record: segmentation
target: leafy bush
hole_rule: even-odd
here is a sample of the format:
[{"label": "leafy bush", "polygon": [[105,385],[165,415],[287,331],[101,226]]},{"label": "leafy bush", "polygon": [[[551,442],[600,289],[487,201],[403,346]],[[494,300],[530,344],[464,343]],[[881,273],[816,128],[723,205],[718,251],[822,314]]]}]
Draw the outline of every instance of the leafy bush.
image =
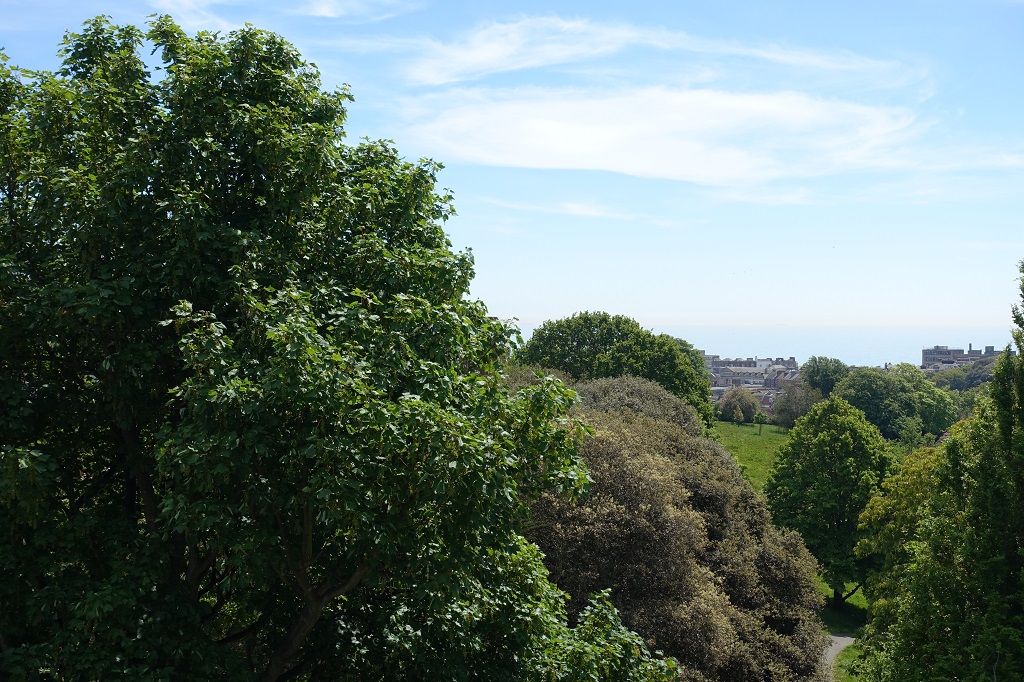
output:
[{"label": "leafy bush", "polygon": [[573,386],[580,398],[580,408],[585,411],[594,412],[610,412],[626,410],[651,418],[674,424],[689,434],[696,436],[704,435],[703,423],[696,411],[691,405],[669,392],[656,382],[636,377],[617,377],[580,382]]},{"label": "leafy bush", "polygon": [[741,387],[735,386],[728,389],[718,402],[717,411],[721,420],[737,423],[752,423],[759,409],[759,403],[757,397],[748,389]]},{"label": "leafy bush", "polygon": [[586,594],[607,589],[625,624],[643,636],[650,647],[678,658],[687,680],[821,679],[818,665],[825,639],[815,612],[820,599],[813,584],[816,564],[795,533],[775,529],[760,497],[746,484],[730,455],[714,442],[692,436],[675,425],[626,412],[590,413],[586,415],[595,432],[582,449],[593,480],[589,497],[573,503],[545,493],[533,506],[533,524],[528,534],[543,549],[554,582],[571,594],[570,613],[578,614]]}]

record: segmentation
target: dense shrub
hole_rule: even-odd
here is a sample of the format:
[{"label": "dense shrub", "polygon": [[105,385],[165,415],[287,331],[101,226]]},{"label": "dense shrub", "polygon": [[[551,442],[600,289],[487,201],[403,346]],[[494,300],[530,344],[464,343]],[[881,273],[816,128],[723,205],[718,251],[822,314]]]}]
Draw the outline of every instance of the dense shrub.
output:
[{"label": "dense shrub", "polygon": [[698,436],[704,433],[703,423],[694,408],[686,402],[669,392],[656,382],[636,377],[617,377],[580,382],[573,386],[579,396],[581,409],[585,411],[605,411],[612,412],[626,410],[651,418],[674,424],[691,435]]},{"label": "dense shrub", "polygon": [[565,373],[559,370],[530,365],[521,365],[510,363],[504,367],[504,372],[506,385],[514,391],[530,385],[534,385],[542,381],[544,377],[552,377],[569,386],[573,383],[572,379]]},{"label": "dense shrub", "polygon": [[644,637],[650,646],[680,659],[687,680],[742,680],[819,679],[819,662],[824,639],[815,611],[820,599],[812,583],[817,565],[794,532],[776,530],[760,497],[748,486],[731,456],[715,443],[691,436],[676,425],[625,412],[611,413],[589,412],[586,417],[596,432],[582,450],[593,480],[589,497],[575,504],[546,494],[533,505],[533,526],[528,535],[540,545],[554,581],[571,594],[570,612],[577,613],[587,594],[607,588],[625,623]]}]

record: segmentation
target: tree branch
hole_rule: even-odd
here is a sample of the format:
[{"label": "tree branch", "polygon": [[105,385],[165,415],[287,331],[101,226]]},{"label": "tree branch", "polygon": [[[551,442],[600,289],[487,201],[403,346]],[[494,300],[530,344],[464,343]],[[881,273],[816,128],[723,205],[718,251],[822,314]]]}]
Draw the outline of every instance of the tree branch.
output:
[{"label": "tree branch", "polygon": [[[319,588],[306,591],[306,599],[302,610],[293,621],[284,639],[273,652],[261,678],[265,682],[277,682],[285,672],[286,665],[299,651],[321,616],[324,605],[335,598],[355,589],[372,568],[369,564],[363,564],[343,583],[332,585],[324,585]],[[303,583],[309,584],[304,578]]]},{"label": "tree branch", "polygon": [[842,596],[842,601],[844,602],[851,597],[862,587],[862,583],[858,583],[850,592]]}]

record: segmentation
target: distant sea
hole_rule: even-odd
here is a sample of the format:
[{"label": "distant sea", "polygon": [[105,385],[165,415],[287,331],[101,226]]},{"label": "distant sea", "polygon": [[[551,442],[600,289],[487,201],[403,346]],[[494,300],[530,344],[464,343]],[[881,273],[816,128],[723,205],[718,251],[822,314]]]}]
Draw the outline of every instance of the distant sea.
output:
[{"label": "distant sea", "polygon": [[934,327],[930,328],[865,328],[861,327],[823,328],[779,326],[761,327],[746,326],[738,327],[699,326],[659,330],[687,340],[701,350],[724,357],[795,357],[801,363],[814,354],[835,357],[851,365],[881,366],[887,363],[908,362],[917,365],[921,363],[921,349],[938,345],[967,349],[970,343],[976,349],[991,345],[1000,351],[1013,339],[1008,325],[1003,328]]}]

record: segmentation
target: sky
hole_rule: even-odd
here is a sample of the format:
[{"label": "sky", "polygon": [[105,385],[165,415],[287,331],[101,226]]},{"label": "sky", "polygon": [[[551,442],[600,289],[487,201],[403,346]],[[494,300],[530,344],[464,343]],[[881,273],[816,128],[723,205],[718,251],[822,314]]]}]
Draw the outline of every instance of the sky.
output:
[{"label": "sky", "polygon": [[498,317],[516,320],[526,336],[541,322],[590,309],[631,316],[656,332],[670,333],[722,357],[830,355],[854,364],[919,361],[922,346],[1004,346],[1010,339],[1010,307],[1019,300],[1018,264],[1024,257],[1024,2],[1009,0],[899,0],[846,2],[602,2],[431,2],[427,0],[301,0],[294,2],[187,0],[90,1],[0,0],[0,44],[14,64],[35,69],[55,68],[61,35],[97,13],[140,25],[153,13],[169,13],[190,32],[205,29],[227,32],[248,22],[283,34],[320,68],[325,89],[348,84],[354,96],[346,131],[351,140],[389,138],[409,160],[427,156],[446,165],[439,182],[454,193],[458,214],[445,226],[456,248],[473,250],[477,268],[472,291]]}]

